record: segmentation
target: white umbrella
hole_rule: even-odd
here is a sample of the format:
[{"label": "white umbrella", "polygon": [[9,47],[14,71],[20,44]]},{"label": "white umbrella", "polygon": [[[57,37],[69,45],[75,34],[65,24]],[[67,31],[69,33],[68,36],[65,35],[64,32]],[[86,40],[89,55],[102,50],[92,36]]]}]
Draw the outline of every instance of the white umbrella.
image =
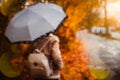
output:
[{"label": "white umbrella", "polygon": [[66,15],[63,10],[62,7],[59,6],[55,4],[49,3],[40,3],[38,4],[37,4],[33,6],[27,8],[21,11],[15,15],[8,25],[6,30],[5,35],[11,42],[26,41],[33,41],[35,39],[48,32],[56,30],[56,29],[66,16]]}]

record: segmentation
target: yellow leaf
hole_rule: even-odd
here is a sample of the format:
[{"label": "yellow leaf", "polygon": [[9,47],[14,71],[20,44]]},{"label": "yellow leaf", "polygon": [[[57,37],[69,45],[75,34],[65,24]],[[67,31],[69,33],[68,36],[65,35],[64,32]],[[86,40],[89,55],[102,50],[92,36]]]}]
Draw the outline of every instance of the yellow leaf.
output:
[{"label": "yellow leaf", "polygon": [[17,3],[17,0],[2,0],[1,5],[1,11],[3,15],[7,16],[11,10],[11,9],[15,7],[14,5]]}]

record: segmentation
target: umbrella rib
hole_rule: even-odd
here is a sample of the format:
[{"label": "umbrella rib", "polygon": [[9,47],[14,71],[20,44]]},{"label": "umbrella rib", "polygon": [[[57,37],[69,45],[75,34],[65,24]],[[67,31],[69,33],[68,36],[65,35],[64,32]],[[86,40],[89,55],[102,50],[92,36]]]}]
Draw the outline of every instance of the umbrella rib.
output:
[{"label": "umbrella rib", "polygon": [[[32,36],[30,36],[31,35],[32,35],[30,31],[29,25],[29,15],[28,15],[27,16],[28,21],[27,19],[28,22],[27,23],[28,25],[27,26],[29,34],[30,39],[31,40],[32,39],[33,41]],[[30,11],[28,8],[27,13],[28,14],[29,14],[29,10]]]},{"label": "umbrella rib", "polygon": [[[50,25],[53,30],[55,28],[53,27],[52,26],[45,18],[38,14],[37,14],[33,11],[29,10],[29,13],[33,13],[36,17],[37,15],[40,16],[41,19],[45,21],[43,22],[46,22],[46,24]],[[30,32],[29,24],[30,25],[29,23],[31,22],[29,22],[28,23],[29,34],[30,34],[29,36],[31,37],[32,40],[34,40],[32,36],[31,36],[30,35],[31,35],[33,34]],[[28,15],[28,20],[29,21],[29,17]]]},{"label": "umbrella rib", "polygon": [[[36,15],[41,16],[42,20],[43,19],[47,22],[48,22],[49,26],[50,24],[52,28],[52,26],[48,21],[48,20],[45,19],[44,16],[42,16],[38,14],[37,15],[34,11],[28,10],[31,12]],[[54,29],[54,28],[53,27],[53,29]]]}]

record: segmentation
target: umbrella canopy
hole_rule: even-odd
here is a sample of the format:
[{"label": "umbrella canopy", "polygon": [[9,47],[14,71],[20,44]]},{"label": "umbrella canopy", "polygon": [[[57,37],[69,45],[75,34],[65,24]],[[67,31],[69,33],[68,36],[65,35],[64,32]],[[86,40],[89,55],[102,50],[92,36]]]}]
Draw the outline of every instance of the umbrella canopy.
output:
[{"label": "umbrella canopy", "polygon": [[40,3],[35,5],[34,5],[27,8],[21,11],[14,16],[8,25],[6,30],[5,35],[11,42],[26,41],[32,41],[37,38],[43,35],[48,32],[56,30],[56,29],[66,16],[66,15],[63,10],[62,7],[59,6],[55,4],[49,3]]}]

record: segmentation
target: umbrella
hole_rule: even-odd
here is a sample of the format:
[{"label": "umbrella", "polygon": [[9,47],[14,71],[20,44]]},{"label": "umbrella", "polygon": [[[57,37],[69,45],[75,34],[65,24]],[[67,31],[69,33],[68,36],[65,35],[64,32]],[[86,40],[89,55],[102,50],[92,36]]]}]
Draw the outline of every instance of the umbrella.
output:
[{"label": "umbrella", "polygon": [[17,13],[12,19],[9,23],[7,27],[5,32],[5,36],[12,42],[27,41],[32,41],[48,32],[56,30],[60,24],[66,16],[65,12],[63,11],[62,7],[59,6],[55,4],[51,3],[38,3],[38,4],[31,6]]}]

